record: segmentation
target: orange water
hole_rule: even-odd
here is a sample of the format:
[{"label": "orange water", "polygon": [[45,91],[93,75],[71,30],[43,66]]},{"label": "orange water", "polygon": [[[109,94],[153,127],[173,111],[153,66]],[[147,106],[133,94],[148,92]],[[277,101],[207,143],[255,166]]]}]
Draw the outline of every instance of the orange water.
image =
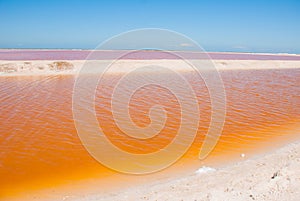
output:
[{"label": "orange water", "polygon": [[[96,177],[100,179],[107,179],[116,173],[106,168],[92,158],[81,144],[74,125],[72,113],[72,91],[75,78],[71,76],[37,76],[33,77],[0,77],[0,167],[0,197],[13,195],[33,189],[45,188],[65,183],[71,183],[78,180]],[[274,139],[287,140],[293,137],[300,138],[299,133],[292,132],[300,127],[300,69],[275,69],[273,70],[234,70],[221,72],[227,94],[227,115],[222,136],[217,146],[207,160],[220,160],[245,152],[258,149],[265,142],[273,143]],[[175,96],[167,90],[156,86],[147,86],[142,88],[134,95],[130,104],[131,115],[136,124],[140,126],[146,126],[150,121],[147,115],[150,107],[157,103],[165,106],[168,115],[166,126],[161,133],[150,140],[146,141],[130,138],[121,132],[113,120],[110,108],[110,98],[114,84],[118,79],[118,75],[112,75],[105,78],[98,88],[96,99],[96,106],[97,116],[103,130],[113,143],[123,149],[133,153],[148,153],[162,148],[172,141],[179,127],[180,109]],[[211,107],[208,92],[202,80],[192,73],[184,73],[186,77],[192,85],[197,95],[201,112],[201,119],[197,137],[189,151],[185,154],[184,158],[187,162],[197,160],[199,149],[209,126]],[[160,75],[169,79],[168,75]]]}]

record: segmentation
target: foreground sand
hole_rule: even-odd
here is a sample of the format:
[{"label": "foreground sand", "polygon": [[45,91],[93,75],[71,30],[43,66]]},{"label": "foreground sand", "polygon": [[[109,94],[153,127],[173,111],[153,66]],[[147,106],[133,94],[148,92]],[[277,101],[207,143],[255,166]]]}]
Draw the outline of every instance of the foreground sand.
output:
[{"label": "foreground sand", "polygon": [[74,198],[65,196],[65,200],[82,201],[111,200],[117,201],[130,200],[195,200],[199,201],[242,200],[262,200],[267,201],[272,200],[277,201],[296,201],[300,200],[300,142],[296,142],[288,145],[271,153],[214,170],[215,169],[204,168],[208,171],[200,171],[180,179],[166,181],[162,181],[108,194],[90,195]]}]

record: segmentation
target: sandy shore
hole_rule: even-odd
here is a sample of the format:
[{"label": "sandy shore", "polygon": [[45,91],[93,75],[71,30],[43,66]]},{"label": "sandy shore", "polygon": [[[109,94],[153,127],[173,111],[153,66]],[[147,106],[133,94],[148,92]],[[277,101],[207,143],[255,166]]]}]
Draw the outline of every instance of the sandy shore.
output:
[{"label": "sandy shore", "polygon": [[288,145],[274,152],[252,158],[241,162],[217,169],[213,169],[206,167],[201,168],[197,172],[186,177],[174,180],[162,181],[112,193],[93,195],[87,195],[80,197],[65,197],[64,200],[82,201],[111,200],[117,201],[130,200],[185,200],[209,201],[230,200],[262,200],[267,201],[272,200],[277,201],[296,201],[300,200],[300,142],[296,142]]},{"label": "sandy shore", "polygon": [[[0,60],[0,76],[13,76],[28,75],[32,76],[37,75],[54,75],[75,74],[79,72],[82,67],[86,62],[82,60],[64,61],[36,60],[32,61],[12,61]],[[200,65],[205,66],[210,65],[214,65],[216,69],[221,70],[235,70],[264,69],[279,69],[296,68],[300,68],[300,61],[291,61],[277,60],[273,61],[269,60],[214,60],[213,59],[211,64],[210,61],[192,60],[199,63],[204,62]],[[111,73],[127,72],[130,68],[135,67],[141,67],[149,65],[169,66],[173,69],[183,71],[192,71],[192,68],[188,67],[184,61],[180,60],[119,60],[110,70]],[[93,63],[94,69],[99,70],[99,64],[107,64],[111,63],[111,60],[100,60]],[[156,71],[155,67],[153,70]]]}]

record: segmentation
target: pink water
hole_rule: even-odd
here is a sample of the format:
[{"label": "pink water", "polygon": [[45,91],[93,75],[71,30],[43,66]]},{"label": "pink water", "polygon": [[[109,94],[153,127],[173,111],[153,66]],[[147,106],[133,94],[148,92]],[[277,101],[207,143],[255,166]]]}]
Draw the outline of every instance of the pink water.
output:
[{"label": "pink water", "polygon": [[[93,51],[90,50],[0,50],[0,60],[82,60],[86,59],[88,55]],[[294,60],[300,60],[300,55],[287,55],[265,54],[237,53],[223,53],[209,52],[208,54],[211,59],[230,60]],[[132,53],[124,58],[122,59],[178,59],[178,57],[174,55],[170,54],[166,52],[156,51],[144,51],[144,54],[140,51],[136,53]],[[94,59],[92,58],[101,59],[113,59],[123,51],[108,51],[98,50],[93,52],[93,56],[88,59]],[[180,55],[187,59],[206,59],[207,57],[206,53],[188,52],[182,53],[181,51]],[[176,51],[172,53],[176,53]]]}]

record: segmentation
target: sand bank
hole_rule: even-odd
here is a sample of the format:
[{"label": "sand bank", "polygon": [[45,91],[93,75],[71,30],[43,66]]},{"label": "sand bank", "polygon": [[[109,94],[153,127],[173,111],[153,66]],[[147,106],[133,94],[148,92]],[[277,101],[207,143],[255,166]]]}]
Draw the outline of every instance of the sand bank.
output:
[{"label": "sand bank", "polygon": [[[18,76],[23,75],[27,76],[46,75],[62,75],[75,74],[79,72],[82,67],[86,62],[82,60],[64,61],[39,60],[29,61],[10,61],[0,60],[0,76]],[[209,65],[213,65],[219,70],[238,70],[261,69],[281,69],[300,68],[300,61],[286,61],[282,60],[278,61],[264,60],[212,60],[212,64],[210,61],[192,60],[198,62],[203,62],[204,65],[210,63]],[[181,60],[119,60],[110,71],[112,73],[127,72],[130,67],[144,66],[151,65],[158,65],[162,66],[166,65],[171,67],[177,70],[186,71],[192,71],[192,68],[187,68],[187,64]],[[97,65],[111,62],[111,60],[100,60],[98,61],[94,61],[95,70]]]},{"label": "sand bank", "polygon": [[120,200],[202,200],[212,201],[227,200],[268,200],[295,201],[300,200],[300,142],[296,142],[288,145],[271,153],[246,160],[241,162],[217,169],[204,168],[186,177],[174,180],[162,181],[116,192],[107,194],[91,195],[87,195],[80,197],[65,197],[65,200],[81,201],[112,200],[116,201]]}]

